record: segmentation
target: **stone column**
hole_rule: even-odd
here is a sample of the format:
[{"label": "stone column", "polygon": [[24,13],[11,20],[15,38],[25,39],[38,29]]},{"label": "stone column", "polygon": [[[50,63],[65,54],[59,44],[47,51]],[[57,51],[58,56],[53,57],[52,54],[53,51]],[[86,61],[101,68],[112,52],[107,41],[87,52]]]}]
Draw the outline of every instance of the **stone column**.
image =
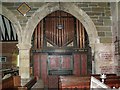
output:
[{"label": "stone column", "polygon": [[19,62],[20,60],[19,65],[20,65],[19,68],[19,75],[20,75],[22,79],[26,79],[30,78],[30,52],[31,44],[27,44],[21,43],[17,45],[19,49]]}]

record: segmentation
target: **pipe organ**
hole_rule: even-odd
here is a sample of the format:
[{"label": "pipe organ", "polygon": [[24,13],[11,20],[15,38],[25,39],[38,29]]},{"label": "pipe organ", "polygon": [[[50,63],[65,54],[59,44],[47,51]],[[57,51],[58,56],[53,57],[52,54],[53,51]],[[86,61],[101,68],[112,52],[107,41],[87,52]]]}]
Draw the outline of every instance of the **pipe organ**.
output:
[{"label": "pipe organ", "polygon": [[[57,11],[53,13],[52,13],[47,16],[39,23],[35,29],[33,43],[34,41],[34,49],[40,49],[44,47],[48,47],[65,48],[70,47],[79,48],[81,49],[87,47],[86,41],[87,43],[88,41],[88,37],[84,27],[80,21],[78,20],[70,14],[66,13],[62,11]],[[59,24],[59,28],[58,26]]]},{"label": "pipe organ", "polygon": [[57,87],[58,83],[57,80],[59,75],[68,75],[83,76],[88,74],[91,73],[91,59],[88,60],[88,59],[90,55],[89,45],[89,41],[87,33],[84,27],[80,21],[70,14],[63,11],[56,11],[48,15],[42,20],[39,22],[35,29],[33,36],[33,46],[32,51],[34,67],[34,76],[36,76],[43,79],[43,80],[46,86],[47,84],[50,89],[51,85],[51,83],[54,88]]}]

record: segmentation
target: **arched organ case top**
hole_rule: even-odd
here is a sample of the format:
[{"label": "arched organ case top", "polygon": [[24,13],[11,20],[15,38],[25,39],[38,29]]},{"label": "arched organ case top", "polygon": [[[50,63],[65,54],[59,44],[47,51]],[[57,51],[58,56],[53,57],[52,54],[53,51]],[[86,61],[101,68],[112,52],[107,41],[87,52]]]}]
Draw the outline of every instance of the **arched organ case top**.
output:
[{"label": "arched organ case top", "polygon": [[[88,47],[89,42],[88,40],[88,36],[84,27],[80,21],[76,19],[76,18],[69,14],[62,11],[57,11],[55,12],[54,12],[45,17],[42,21],[40,21],[35,29],[34,34],[33,42],[34,50],[37,50],[50,47],[59,48],[65,48],[69,47],[74,48],[72,47],[82,49]],[[62,25],[62,28],[60,29],[59,30],[58,25]]]}]

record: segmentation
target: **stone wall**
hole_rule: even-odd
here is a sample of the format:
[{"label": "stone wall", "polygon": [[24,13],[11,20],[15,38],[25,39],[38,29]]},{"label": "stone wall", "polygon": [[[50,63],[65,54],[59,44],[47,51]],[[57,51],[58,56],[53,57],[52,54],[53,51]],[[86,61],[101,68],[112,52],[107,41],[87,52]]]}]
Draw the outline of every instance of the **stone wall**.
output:
[{"label": "stone wall", "polygon": [[119,73],[120,76],[120,1],[118,4],[118,34],[119,40],[119,44],[118,48],[119,46],[119,50],[118,63],[118,69],[117,69]]},{"label": "stone wall", "polygon": [[114,67],[113,68],[118,75],[120,75],[120,67],[119,62],[120,64],[120,44],[118,43],[120,43],[119,39],[120,41],[119,35],[120,35],[119,31],[120,33],[119,27],[120,27],[119,23],[120,24],[119,20],[120,16],[119,17],[120,12],[119,11],[120,7],[119,3],[113,2],[111,3],[111,7],[112,21],[112,34],[113,40],[112,38],[114,46],[114,47],[113,51],[114,49],[114,58],[115,56],[114,61]]},{"label": "stone wall", "polygon": [[2,63],[2,67],[3,69],[10,68],[14,66],[15,68],[17,65],[17,60],[18,50],[17,45],[16,47],[17,42],[12,43],[10,42],[11,43],[7,42],[8,43],[3,42],[5,43],[0,43],[0,47],[3,47],[1,48],[0,49],[0,55],[7,57],[6,58],[6,62],[4,62]]},{"label": "stone wall", "polygon": [[100,43],[111,43],[112,41],[111,25],[111,14],[110,3],[104,2],[95,3],[97,2],[92,2],[90,3],[77,3],[78,6],[88,14],[93,21],[97,29],[98,35],[100,38]]},{"label": "stone wall", "polygon": [[[79,3],[75,3],[76,5],[88,14],[93,21],[97,29],[98,35],[100,38],[100,42],[103,43],[111,43],[112,41],[111,25],[111,14],[110,3],[106,2],[97,2],[99,3],[93,2],[85,2],[81,3],[81,2]],[[12,2],[8,3],[4,2],[1,4],[6,7],[15,14],[15,15],[19,21],[22,27],[25,27],[27,22],[32,15],[37,10],[46,3],[38,2],[27,2],[27,3],[31,8],[31,10],[26,14],[28,15],[24,16],[20,13],[17,10],[18,6],[22,5],[21,4],[21,2],[15,3],[17,2],[13,3],[10,3]]]}]

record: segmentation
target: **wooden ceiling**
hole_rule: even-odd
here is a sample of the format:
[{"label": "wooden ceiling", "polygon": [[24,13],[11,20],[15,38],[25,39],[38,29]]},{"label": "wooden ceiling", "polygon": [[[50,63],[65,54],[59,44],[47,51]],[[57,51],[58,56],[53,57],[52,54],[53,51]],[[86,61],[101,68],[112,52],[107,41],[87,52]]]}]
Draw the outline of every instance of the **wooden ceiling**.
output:
[{"label": "wooden ceiling", "polygon": [[3,43],[3,41],[7,42],[12,41],[18,41],[18,38],[14,27],[10,20],[9,20],[5,17],[2,15],[0,15],[0,41],[2,41]]}]

